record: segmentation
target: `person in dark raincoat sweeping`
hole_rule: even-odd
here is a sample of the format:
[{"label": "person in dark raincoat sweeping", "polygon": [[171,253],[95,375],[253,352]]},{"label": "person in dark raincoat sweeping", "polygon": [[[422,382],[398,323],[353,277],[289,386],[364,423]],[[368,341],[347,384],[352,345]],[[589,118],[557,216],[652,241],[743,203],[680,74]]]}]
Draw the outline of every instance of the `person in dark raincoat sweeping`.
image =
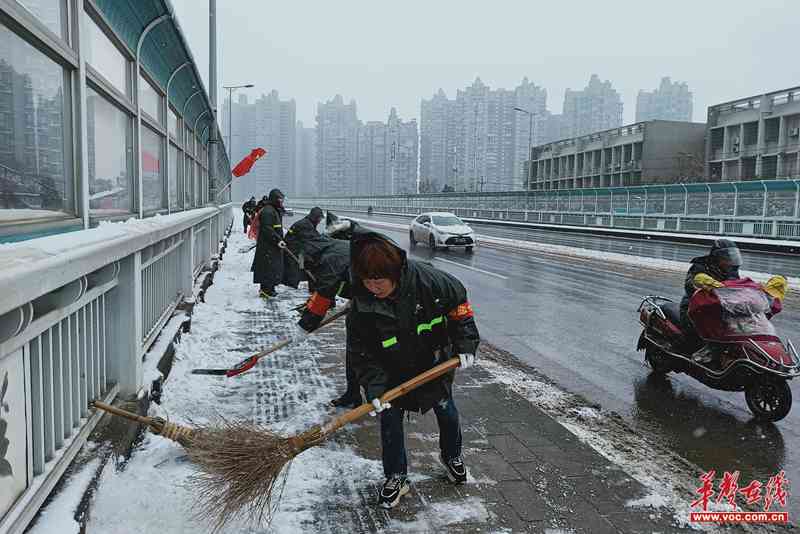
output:
[{"label": "person in dark raincoat sweeping", "polygon": [[242,205],[243,217],[243,229],[245,234],[246,234],[252,217],[254,216],[257,206],[256,201],[253,195],[249,200]]},{"label": "person in dark raincoat sweeping", "polygon": [[379,397],[388,390],[450,358],[459,356],[462,369],[473,365],[480,338],[466,290],[456,278],[426,263],[408,259],[404,250],[383,235],[356,227],[351,242],[352,324],[353,368],[368,401],[372,402],[380,416],[383,467],[386,480],[380,492],[378,502],[382,507],[393,508],[410,488],[407,478],[407,458],[404,439],[403,419],[405,411],[426,412],[433,408],[439,427],[440,459],[451,481],[458,484],[466,483],[467,471],[461,456],[462,438],[459,416],[452,394],[454,371],[415,390],[395,401],[393,405],[381,404]]},{"label": "person in dark raincoat sweeping", "polygon": [[[316,279],[313,293],[301,311],[301,318],[297,325],[307,331],[312,331],[317,328],[329,309],[334,306],[337,297],[350,299],[350,242],[341,238],[350,227],[349,220],[346,230],[342,225],[327,228],[327,235],[321,235],[306,225],[294,229],[286,236],[287,247],[297,256],[303,255],[304,266]],[[347,341],[346,366],[347,389],[344,394],[330,402],[334,406],[351,408],[361,404],[361,395],[351,366],[352,350],[350,339],[351,320],[348,313],[346,320]]]},{"label": "person in dark raincoat sweeping", "polygon": [[[290,287],[297,288],[300,282],[304,280],[308,280],[309,293],[313,293],[314,289],[313,281],[306,276],[303,270],[310,271],[305,265],[304,254],[302,250],[298,252],[291,247],[288,248],[300,261],[302,265],[298,265],[296,260],[287,254],[285,258],[284,275],[283,283]],[[298,220],[291,226],[286,235],[287,246],[291,236],[298,236],[301,241],[306,239],[319,237],[320,233],[316,230],[323,218],[323,213],[322,209],[318,207],[314,207],[310,211],[308,215]]]},{"label": "person in dark raincoat sweeping", "polygon": [[285,246],[282,219],[284,210],[283,205],[284,194],[278,189],[273,189],[269,194],[267,204],[263,206],[259,214],[259,229],[256,250],[251,269],[253,273],[253,282],[260,285],[259,297],[267,298],[276,296],[275,287],[283,281],[284,253]]}]

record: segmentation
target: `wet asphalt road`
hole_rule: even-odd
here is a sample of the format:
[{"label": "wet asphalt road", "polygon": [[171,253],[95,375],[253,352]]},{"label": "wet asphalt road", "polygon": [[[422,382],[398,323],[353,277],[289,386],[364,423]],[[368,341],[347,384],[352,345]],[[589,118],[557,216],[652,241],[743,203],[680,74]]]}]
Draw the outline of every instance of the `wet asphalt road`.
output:
[{"label": "wet asphalt road", "polygon": [[[725,471],[741,470],[740,488],[755,478],[765,484],[769,478],[783,468],[789,481],[800,481],[800,406],[796,406],[787,418],[776,424],[755,424],[741,393],[714,391],[684,375],[671,375],[667,381],[649,380],[649,371],[635,347],[640,331],[636,311],[642,295],[656,294],[677,298],[681,296],[683,276],[631,266],[607,265],[601,261],[479,247],[471,257],[460,251],[432,251],[420,244],[410,251],[413,258],[425,259],[460,278],[466,285],[477,314],[482,337],[545,373],[565,388],[622,415],[630,423],[704,469],[716,469],[719,477]],[[667,243],[641,243],[567,234],[548,234],[541,241],[572,246],[603,247],[607,250],[630,253],[640,250],[642,255],[685,261],[704,252],[702,247]],[[800,299],[795,292],[785,301],[784,311],[773,320],[779,332],[800,344]],[[800,259],[775,255],[755,257],[748,253],[746,268],[799,276]],[[380,229],[408,249],[408,232]],[[800,499],[790,498],[789,510],[794,522],[800,515]],[[800,382],[791,384],[795,398],[800,397]],[[538,234],[528,233],[528,239],[539,240]],[[376,218],[394,222],[397,218]],[[769,270],[755,265],[776,267]]]},{"label": "wet asphalt road", "polygon": [[[694,257],[707,254],[708,247],[700,245],[678,243],[653,239],[647,240],[566,232],[508,227],[486,224],[469,223],[471,227],[479,234],[496,237],[575,247],[593,250],[684,262]],[[800,255],[796,254],[763,253],[743,251],[743,257],[746,270],[771,273],[800,278]],[[409,224],[411,218],[399,216],[376,216],[375,219],[398,224]],[[343,216],[352,216],[364,219],[369,218],[363,213],[342,213]]]}]

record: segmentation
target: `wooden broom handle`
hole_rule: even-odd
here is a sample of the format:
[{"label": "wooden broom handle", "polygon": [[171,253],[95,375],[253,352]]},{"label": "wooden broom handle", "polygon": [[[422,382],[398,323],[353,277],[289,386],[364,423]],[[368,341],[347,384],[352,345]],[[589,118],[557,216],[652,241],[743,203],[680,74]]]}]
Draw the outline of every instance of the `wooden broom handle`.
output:
[{"label": "wooden broom handle", "polygon": [[318,327],[311,331],[303,334],[300,337],[296,338],[289,337],[276,343],[270,347],[256,354],[252,358],[257,360],[274,352],[290,344],[298,339],[302,339],[311,335],[315,334],[320,330],[348,313],[350,309],[350,304],[348,303],[339,311],[326,318],[320,323]]},{"label": "wooden broom handle", "polygon": [[148,425],[153,422],[152,418],[136,414],[113,406],[99,401],[92,401],[90,406],[121,417],[144,424]]},{"label": "wooden broom handle", "polygon": [[[382,395],[380,399],[382,403],[390,402],[404,395],[421,386],[438,378],[456,368],[460,366],[460,359],[457,357],[450,359],[391,389]],[[376,408],[370,403],[365,403],[358,407],[353,409],[325,424],[322,428],[322,435],[326,436],[334,432],[340,428],[366,415]]]}]

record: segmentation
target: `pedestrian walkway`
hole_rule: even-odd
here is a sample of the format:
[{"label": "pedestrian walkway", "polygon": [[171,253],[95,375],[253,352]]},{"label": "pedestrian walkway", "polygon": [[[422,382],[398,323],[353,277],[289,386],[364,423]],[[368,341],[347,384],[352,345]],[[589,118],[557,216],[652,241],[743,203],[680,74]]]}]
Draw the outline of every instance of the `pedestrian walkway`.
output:
[{"label": "pedestrian walkway", "polygon": [[[290,467],[281,500],[271,524],[254,530],[235,525],[225,532],[553,532],[682,532],[668,509],[642,505],[650,491],[582,441],[547,414],[500,381],[488,370],[480,366],[458,373],[455,397],[461,413],[464,436],[464,458],[472,476],[467,486],[451,486],[438,462],[438,432],[433,414],[415,415],[406,425],[412,491],[395,510],[387,511],[374,505],[382,479],[378,422],[371,417],[344,429],[325,445],[303,452]],[[189,424],[212,421],[217,417],[248,419],[289,434],[322,422],[334,413],[327,403],[344,390],[344,322],[262,360],[254,369],[234,379],[189,374],[191,368],[227,366],[283,337],[300,333],[292,308],[306,299],[306,291],[281,288],[279,297],[265,302],[259,299],[248,270],[253,255],[234,252],[247,243],[235,234],[228,245],[231,251],[202,302],[195,307],[191,332],[177,345],[175,366],[164,388],[162,404],[151,408],[151,413]],[[148,433],[127,462],[105,468],[88,519],[87,532],[152,533],[203,532],[207,526],[194,520],[191,482],[192,468],[179,445]],[[498,352],[487,344],[479,356],[485,363],[502,362]]]}]

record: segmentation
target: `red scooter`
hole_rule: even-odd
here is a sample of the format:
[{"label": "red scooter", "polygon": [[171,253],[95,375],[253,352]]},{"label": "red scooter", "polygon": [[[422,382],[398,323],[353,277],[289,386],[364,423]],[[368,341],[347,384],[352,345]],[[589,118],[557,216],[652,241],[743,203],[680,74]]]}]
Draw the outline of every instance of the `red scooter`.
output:
[{"label": "red scooter", "polygon": [[[682,332],[679,305],[668,298],[653,296],[644,297],[639,307],[640,321],[644,327],[636,349],[645,351],[645,359],[655,373],[665,375],[671,372],[685,373],[713,389],[728,391],[744,391],[747,405],[758,420],[777,422],[787,416],[791,408],[792,396],[788,381],[800,375],[800,362],[797,351],[790,340],[781,341],[769,319],[777,311],[759,285],[748,279],[724,282],[724,287],[708,291],[698,290],[690,301],[689,314],[705,345],[700,345]],[[697,355],[711,356],[710,361]]]}]

